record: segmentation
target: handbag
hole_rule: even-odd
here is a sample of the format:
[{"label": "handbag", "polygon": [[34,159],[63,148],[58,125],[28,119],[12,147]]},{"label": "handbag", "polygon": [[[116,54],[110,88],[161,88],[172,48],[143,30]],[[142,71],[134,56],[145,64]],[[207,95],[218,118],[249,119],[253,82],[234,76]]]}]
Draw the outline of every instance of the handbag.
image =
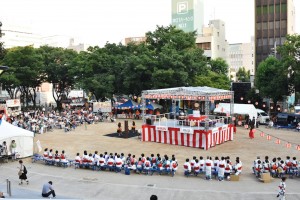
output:
[{"label": "handbag", "polygon": [[19,177],[20,176],[24,173],[23,172],[21,169],[18,173]]}]

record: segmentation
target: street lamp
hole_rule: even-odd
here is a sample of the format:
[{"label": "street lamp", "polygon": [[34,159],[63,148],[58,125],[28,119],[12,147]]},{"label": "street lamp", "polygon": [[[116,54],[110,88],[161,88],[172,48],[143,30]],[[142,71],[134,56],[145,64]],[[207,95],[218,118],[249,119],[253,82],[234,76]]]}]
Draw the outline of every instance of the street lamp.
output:
[{"label": "street lamp", "polygon": [[0,66],[0,75],[6,70],[10,68],[6,66]]}]

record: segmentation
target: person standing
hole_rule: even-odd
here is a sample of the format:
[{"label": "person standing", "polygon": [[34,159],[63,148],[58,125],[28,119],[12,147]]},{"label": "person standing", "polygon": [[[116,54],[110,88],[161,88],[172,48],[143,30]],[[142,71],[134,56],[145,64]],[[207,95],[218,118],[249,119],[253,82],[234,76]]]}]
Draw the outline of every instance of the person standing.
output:
[{"label": "person standing", "polygon": [[[8,155],[8,150],[6,141],[3,141],[2,145],[3,155]],[[0,146],[1,146],[1,145],[0,144]]]},{"label": "person standing", "polygon": [[249,133],[249,137],[250,139],[254,139],[254,127],[253,129],[251,125]]},{"label": "person standing", "polygon": [[48,197],[52,194],[53,197],[57,197],[56,196],[54,189],[52,185],[52,181],[48,181],[50,182],[44,184],[43,186],[42,193],[42,197]]},{"label": "person standing", "polygon": [[20,167],[17,168],[19,168],[19,172],[18,173],[20,181],[19,185],[23,184],[23,180],[25,180],[28,185],[29,183],[29,181],[27,179],[27,170],[25,166],[26,165],[24,165],[22,160],[19,160]]},{"label": "person standing", "polygon": [[16,149],[16,144],[15,140],[12,140],[10,147],[11,151],[11,155],[15,158],[13,159],[16,159],[16,152],[17,154]]},{"label": "person standing", "polygon": [[119,136],[120,137],[122,133],[122,129],[121,122],[120,123],[119,121],[118,126],[117,132]]}]

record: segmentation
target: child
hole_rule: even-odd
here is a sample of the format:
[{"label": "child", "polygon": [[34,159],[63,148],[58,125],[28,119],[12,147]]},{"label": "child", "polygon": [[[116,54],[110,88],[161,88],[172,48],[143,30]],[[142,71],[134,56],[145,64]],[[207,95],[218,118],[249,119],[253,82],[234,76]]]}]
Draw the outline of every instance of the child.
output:
[{"label": "child", "polygon": [[279,191],[277,197],[280,197],[281,199],[285,199],[285,193],[286,185],[285,180],[286,182],[286,177],[282,177],[282,179],[278,187],[279,187]]}]

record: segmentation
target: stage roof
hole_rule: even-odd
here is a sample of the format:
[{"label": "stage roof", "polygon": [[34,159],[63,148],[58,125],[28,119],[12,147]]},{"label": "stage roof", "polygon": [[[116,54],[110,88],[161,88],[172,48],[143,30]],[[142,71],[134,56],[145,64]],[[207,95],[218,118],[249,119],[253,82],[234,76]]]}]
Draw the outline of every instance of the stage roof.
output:
[{"label": "stage roof", "polygon": [[233,91],[226,90],[220,89],[205,86],[203,87],[184,87],[170,88],[162,89],[150,90],[146,90],[142,91],[142,96],[143,98],[152,99],[173,99],[194,100],[216,100],[229,99],[233,98]]}]

